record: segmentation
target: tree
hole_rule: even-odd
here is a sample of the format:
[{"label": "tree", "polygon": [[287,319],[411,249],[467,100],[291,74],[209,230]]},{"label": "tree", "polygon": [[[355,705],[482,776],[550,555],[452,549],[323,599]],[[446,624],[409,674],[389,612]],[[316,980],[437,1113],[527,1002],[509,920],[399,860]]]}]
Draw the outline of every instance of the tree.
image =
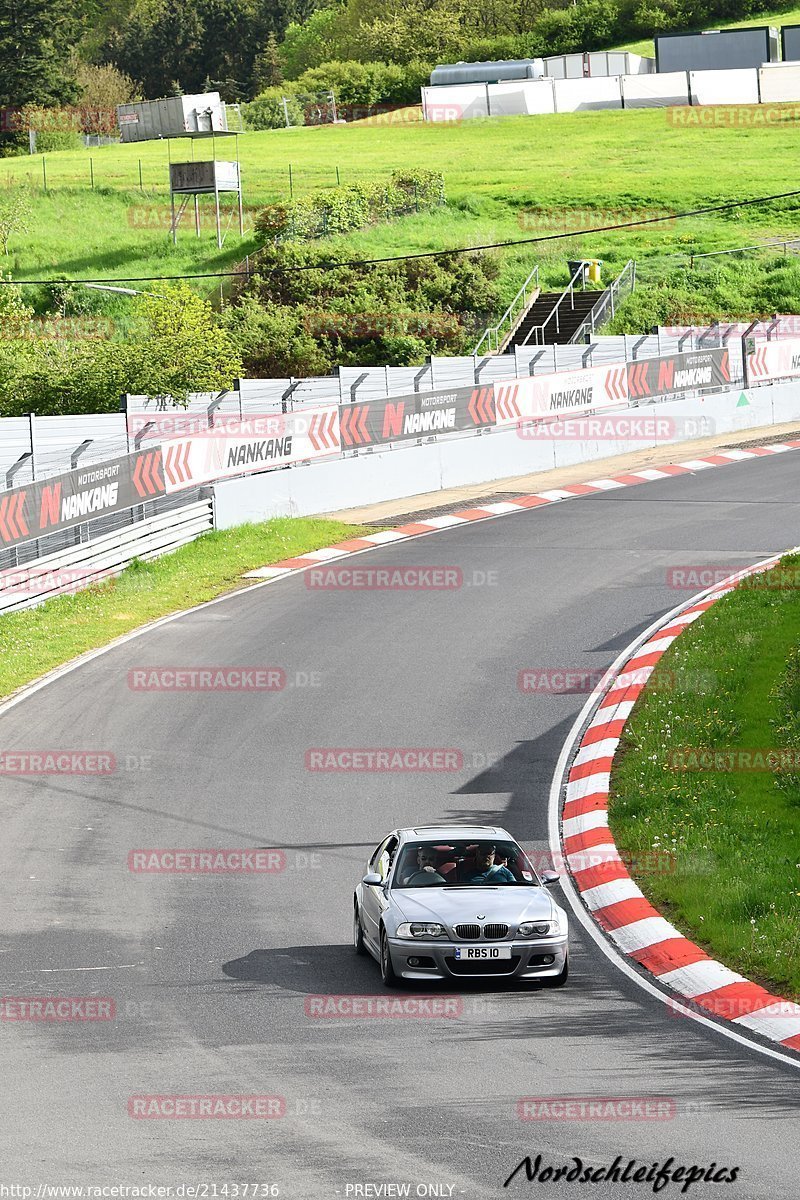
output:
[{"label": "tree", "polygon": [[70,66],[69,46],[76,39],[78,24],[74,9],[58,0],[0,0],[0,107],[19,108],[30,102],[42,105],[55,105],[72,103],[76,99],[78,91]]},{"label": "tree", "polygon": [[189,392],[228,389],[241,373],[241,360],[230,336],[213,312],[210,303],[197,295],[184,283],[167,289],[161,296],[144,296],[137,305],[142,324],[127,351],[127,391],[140,394],[171,396],[177,403],[185,403]]},{"label": "tree", "polygon": [[78,62],[76,69],[76,80],[80,90],[81,122],[84,133],[116,134],[117,127],[116,110],[118,106],[140,98],[140,91],[129,76],[111,64],[95,65]]},{"label": "tree", "polygon": [[258,95],[268,88],[280,86],[283,82],[284,78],[278,53],[278,43],[274,32],[269,33],[265,49],[256,56],[253,66],[253,92]]},{"label": "tree", "polygon": [[196,68],[201,56],[203,25],[194,0],[138,0],[125,24],[110,33],[103,50],[105,59],[113,62],[140,85],[146,97],[150,99],[181,94],[181,87],[189,92],[200,91],[207,69]]},{"label": "tree", "polygon": [[[9,245],[13,235],[29,231],[32,211],[30,201],[22,188],[18,187],[0,194],[0,242],[5,256],[9,255]],[[4,292],[14,290],[3,287]]]}]

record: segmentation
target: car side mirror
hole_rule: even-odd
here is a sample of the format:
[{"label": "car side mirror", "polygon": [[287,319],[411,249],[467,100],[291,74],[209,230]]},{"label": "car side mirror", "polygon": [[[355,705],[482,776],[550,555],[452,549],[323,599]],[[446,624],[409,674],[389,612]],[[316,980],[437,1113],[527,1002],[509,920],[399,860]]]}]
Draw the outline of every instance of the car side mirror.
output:
[{"label": "car side mirror", "polygon": [[558,873],[550,870],[541,872],[541,880],[544,885],[548,887],[553,885],[558,882],[560,877]]},{"label": "car side mirror", "polygon": [[383,886],[384,881],[382,877],[379,873],[372,872],[365,875],[362,880],[362,884],[369,886]]}]

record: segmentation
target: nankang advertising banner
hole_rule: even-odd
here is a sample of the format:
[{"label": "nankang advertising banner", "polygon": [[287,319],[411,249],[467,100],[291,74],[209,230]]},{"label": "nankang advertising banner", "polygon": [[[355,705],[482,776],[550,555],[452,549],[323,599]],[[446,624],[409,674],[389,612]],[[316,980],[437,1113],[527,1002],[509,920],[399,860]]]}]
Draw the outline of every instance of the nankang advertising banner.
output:
[{"label": "nankang advertising banner", "polygon": [[625,403],[628,397],[625,366],[614,365],[560,372],[523,379],[517,379],[495,384],[497,426],[511,425],[530,420],[573,414],[615,406]]},{"label": "nankang advertising banner", "polygon": [[237,422],[226,421],[217,429],[211,428],[205,433],[182,438],[169,439],[162,442],[163,466],[167,493],[172,493],[198,484],[232,476],[258,472],[340,453],[338,405],[328,405],[283,415],[276,414],[269,417],[269,431],[255,433],[245,417],[240,423],[241,431],[237,432]]},{"label": "nankang advertising banner", "polygon": [[431,391],[406,394],[385,399],[339,405],[342,450],[464,431],[495,425],[493,385],[482,386],[455,388],[449,391]]},{"label": "nankang advertising banner", "polygon": [[161,449],[141,452],[81,468],[0,493],[0,550],[116,512],[125,510],[166,493],[161,464]]},{"label": "nankang advertising banner", "polygon": [[725,347],[663,356],[627,363],[627,383],[630,399],[639,399],[662,396],[709,388],[723,388],[731,382],[729,352]]},{"label": "nankang advertising banner", "polygon": [[756,343],[754,350],[747,355],[747,378],[749,383],[757,383],[779,379],[786,379],[800,376],[800,338],[786,338],[788,339]]}]

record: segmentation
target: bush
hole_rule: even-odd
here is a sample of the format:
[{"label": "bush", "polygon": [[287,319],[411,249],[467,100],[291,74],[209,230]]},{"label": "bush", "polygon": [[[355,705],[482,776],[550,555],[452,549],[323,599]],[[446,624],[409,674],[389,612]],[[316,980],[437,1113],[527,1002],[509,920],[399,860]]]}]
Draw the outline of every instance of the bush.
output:
[{"label": "bush", "polygon": [[[303,107],[288,87],[274,87],[265,90],[253,100],[240,106],[245,130],[254,131],[282,128],[286,127],[286,110],[288,110],[289,122],[291,126],[304,125]],[[286,108],[285,110],[282,97],[286,97]]]},{"label": "bush", "polygon": [[[305,71],[296,81],[295,86],[298,92],[316,98],[333,89],[339,114],[347,119],[358,119],[369,114],[369,109],[378,104],[401,105],[418,104],[420,100],[420,87],[427,85],[432,67],[430,63],[417,60],[404,65],[382,62],[363,63],[351,60],[346,61],[330,60]],[[361,108],[368,110],[359,114]]]},{"label": "bush", "polygon": [[336,364],[408,365],[422,362],[428,354],[468,354],[474,342],[476,328],[482,328],[500,303],[494,281],[499,268],[496,259],[479,254],[449,256],[435,260],[406,260],[369,267],[339,265],[330,269],[331,251],[317,245],[290,243],[265,249],[259,258],[256,273],[236,307],[222,317],[242,357],[247,375],[300,376],[324,371]]},{"label": "bush", "polygon": [[255,232],[266,240],[303,239],[345,233],[413,211],[436,206],[446,202],[443,176],[437,172],[420,170],[395,172],[387,184],[355,184],[312,194],[288,204],[271,204],[261,211],[254,222]]},{"label": "bush", "polygon": [[282,43],[278,49],[278,55],[285,77],[291,80],[297,79],[303,72],[323,62],[329,52],[333,39],[334,29],[339,17],[336,7],[321,9],[312,13],[302,24],[293,22],[288,25]]}]

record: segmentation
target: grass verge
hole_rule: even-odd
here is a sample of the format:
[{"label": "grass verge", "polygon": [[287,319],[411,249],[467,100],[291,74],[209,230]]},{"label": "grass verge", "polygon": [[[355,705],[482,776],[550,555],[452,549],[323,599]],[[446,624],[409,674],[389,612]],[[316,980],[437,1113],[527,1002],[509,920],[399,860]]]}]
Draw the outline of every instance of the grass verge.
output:
[{"label": "grass verge", "polygon": [[277,518],[265,523],[244,525],[230,530],[211,532],[175,552],[148,563],[135,562],[117,578],[69,596],[58,597],[37,608],[0,617],[0,698],[5,697],[28,682],[88,651],[106,645],[114,639],[153,620],[213,598],[249,582],[241,577],[247,571],[364,533],[377,531],[322,519]]},{"label": "grass verge", "polygon": [[787,731],[797,727],[800,704],[796,651],[800,640],[800,557],[796,556],[723,598],[680,636],[658,664],[626,727],[620,755],[613,769],[610,823],[620,852],[643,864],[636,880],[653,904],[689,937],[729,967],[791,999],[800,1000],[800,789],[797,776],[766,770],[744,770],[739,756],[733,770],[676,770],[674,756],[689,747],[716,750],[792,749],[800,753],[797,742],[787,741]]},{"label": "grass verge", "polygon": [[[408,121],[391,126],[364,122],[243,134],[240,144],[248,217],[266,202],[289,199],[289,167],[294,196],[336,186],[337,172],[342,184],[387,178],[397,165],[442,170],[454,213],[421,214],[349,238],[353,252],[434,250],[607,224],[795,189],[796,169],[791,132],[793,106],[786,105],[787,121],[763,126],[697,127],[678,123],[671,109],[586,112],[462,121],[458,124]],[[201,239],[190,226],[181,226],[176,247],[170,239],[167,152],[162,142],[47,154],[47,192],[40,156],[5,159],[0,164],[0,188],[22,183],[29,188],[33,211],[29,233],[14,236],[4,269],[17,278],[155,276],[225,270],[257,247],[252,230],[240,241],[235,223],[228,228],[223,249],[218,251],[206,204]],[[796,202],[789,200],[673,224],[669,222],[581,238],[583,252],[602,258],[716,249],[750,243],[755,237],[796,234]],[[576,246],[554,241],[526,248],[531,265],[547,248],[558,252],[562,267]],[[126,310],[123,297],[116,297],[113,312]],[[207,292],[215,282],[200,279],[196,285]],[[89,159],[93,163],[95,189],[89,184]],[[144,191],[137,189],[141,160]],[[225,228],[232,210],[226,201]]]}]

